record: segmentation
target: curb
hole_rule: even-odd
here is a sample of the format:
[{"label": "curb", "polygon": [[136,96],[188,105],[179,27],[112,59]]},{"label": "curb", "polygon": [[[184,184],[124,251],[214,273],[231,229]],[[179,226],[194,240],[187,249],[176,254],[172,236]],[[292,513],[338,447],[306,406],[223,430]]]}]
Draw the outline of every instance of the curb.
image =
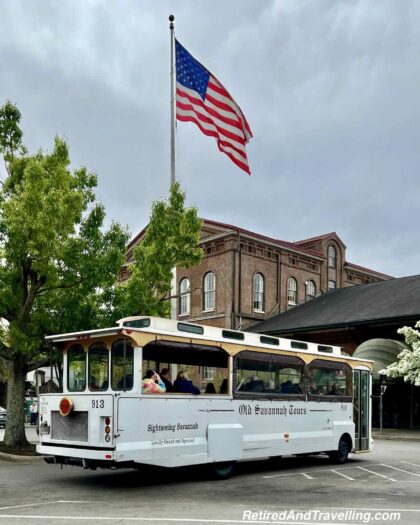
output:
[{"label": "curb", "polygon": [[412,437],[391,436],[387,436],[375,434],[372,434],[372,438],[375,440],[400,441],[398,442],[420,442],[420,437],[416,437],[412,438]]},{"label": "curb", "polygon": [[43,456],[22,456],[4,453],[0,451],[0,460],[5,461],[13,462],[26,463],[40,463],[44,461],[44,460]]}]

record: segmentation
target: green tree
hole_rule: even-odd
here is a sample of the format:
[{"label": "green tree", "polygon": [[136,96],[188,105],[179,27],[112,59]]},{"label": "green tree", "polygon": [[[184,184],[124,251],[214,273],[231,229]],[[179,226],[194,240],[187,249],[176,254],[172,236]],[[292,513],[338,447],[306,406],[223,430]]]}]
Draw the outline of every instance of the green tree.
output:
[{"label": "green tree", "polygon": [[415,328],[408,327],[406,326],[398,330],[398,333],[404,335],[407,346],[398,356],[398,361],[390,365],[385,369],[379,372],[393,378],[403,378],[405,382],[410,382],[416,386],[420,386],[420,320],[415,324]]},{"label": "green tree", "polygon": [[203,254],[202,249],[198,247],[202,222],[197,215],[197,209],[193,207],[185,208],[185,195],[179,183],[175,182],[171,187],[169,199],[154,202],[151,211],[150,220],[145,232],[144,236],[134,250],[134,262],[129,266],[130,276],[128,280],[117,285],[114,291],[115,295],[111,300],[114,309],[107,309],[121,317],[129,315],[154,315],[164,317],[168,317],[170,313],[171,284],[174,267],[188,268],[199,264]]},{"label": "green tree", "polygon": [[107,231],[103,232],[104,207],[96,201],[94,192],[97,182],[96,176],[82,167],[71,172],[68,147],[63,140],[56,138],[52,152],[29,155],[21,143],[20,114],[16,106],[8,102],[0,109],[0,151],[4,157],[7,174],[0,187],[0,319],[6,320],[0,325],[0,356],[6,365],[8,378],[7,399],[8,420],[4,440],[5,445],[16,447],[26,445],[23,405],[26,373],[47,362],[48,353],[44,340],[46,334],[86,329],[98,326],[103,316],[103,301],[109,294],[123,261],[124,249],[128,238],[126,230],[113,223]]}]

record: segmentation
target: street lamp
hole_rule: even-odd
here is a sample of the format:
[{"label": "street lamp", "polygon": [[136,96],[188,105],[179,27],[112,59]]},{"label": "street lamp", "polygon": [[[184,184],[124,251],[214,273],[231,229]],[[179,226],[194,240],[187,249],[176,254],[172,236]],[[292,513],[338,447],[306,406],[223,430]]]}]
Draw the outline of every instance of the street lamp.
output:
[{"label": "street lamp", "polygon": [[379,398],[380,402],[380,431],[382,434],[383,424],[383,395],[385,394],[387,387],[386,381],[384,377],[385,376],[380,376],[381,381],[380,388],[380,394]]}]

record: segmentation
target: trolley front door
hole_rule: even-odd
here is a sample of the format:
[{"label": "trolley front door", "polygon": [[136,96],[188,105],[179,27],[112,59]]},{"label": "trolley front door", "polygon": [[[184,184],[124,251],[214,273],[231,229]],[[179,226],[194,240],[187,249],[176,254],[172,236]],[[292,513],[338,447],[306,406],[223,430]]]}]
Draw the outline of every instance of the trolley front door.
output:
[{"label": "trolley front door", "polygon": [[370,387],[369,383],[370,379],[370,372],[363,370],[353,370],[353,414],[355,426],[355,451],[369,450],[369,427],[370,429],[369,421],[370,415],[369,411],[370,399]]}]

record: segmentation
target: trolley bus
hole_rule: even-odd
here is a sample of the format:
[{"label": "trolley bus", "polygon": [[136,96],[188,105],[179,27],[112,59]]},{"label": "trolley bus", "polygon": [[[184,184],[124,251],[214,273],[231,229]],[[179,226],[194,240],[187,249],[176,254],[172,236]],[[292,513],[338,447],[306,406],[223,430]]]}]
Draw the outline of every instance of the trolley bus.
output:
[{"label": "trolley bus", "polygon": [[[87,468],[115,468],[148,465],[171,467],[209,463],[217,477],[229,477],[237,461],[279,456],[325,453],[336,463],[345,463],[350,453],[366,452],[372,449],[370,417],[371,411],[371,378],[372,362],[343,355],[339,347],[305,342],[152,317],[132,317],[122,319],[112,328],[49,336],[47,340],[63,351],[63,392],[39,395],[39,420],[40,440],[36,450],[50,463],[77,465]],[[158,373],[162,368],[169,369],[172,387],[158,389],[157,393],[146,393],[144,379],[147,370]],[[197,388],[194,393],[177,390],[175,377],[181,375]]]}]

